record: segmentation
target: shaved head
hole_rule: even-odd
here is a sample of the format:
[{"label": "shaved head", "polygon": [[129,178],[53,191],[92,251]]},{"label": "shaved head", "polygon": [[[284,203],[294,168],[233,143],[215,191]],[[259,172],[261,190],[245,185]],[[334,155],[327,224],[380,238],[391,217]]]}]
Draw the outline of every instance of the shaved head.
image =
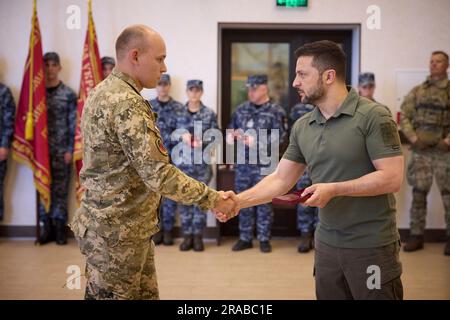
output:
[{"label": "shaved head", "polygon": [[116,41],[115,47],[117,60],[122,60],[129,51],[133,49],[136,49],[142,52],[147,51],[150,45],[151,38],[160,36],[152,29],[144,25],[132,25],[123,30],[119,36]]},{"label": "shaved head", "polygon": [[152,88],[156,87],[161,74],[167,71],[164,61],[166,57],[166,50],[164,41],[160,34],[148,26],[142,25],[133,25],[124,29],[117,38],[115,46],[117,61],[117,69],[127,74],[136,80],[139,87]]}]

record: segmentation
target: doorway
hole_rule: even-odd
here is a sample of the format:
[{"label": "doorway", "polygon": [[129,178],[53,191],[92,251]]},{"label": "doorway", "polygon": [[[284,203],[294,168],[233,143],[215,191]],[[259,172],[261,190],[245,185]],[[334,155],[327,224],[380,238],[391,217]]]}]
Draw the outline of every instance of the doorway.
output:
[{"label": "doorway", "polygon": [[[271,99],[284,108],[288,115],[291,107],[299,102],[296,90],[291,85],[295,75],[295,69],[296,59],[294,53],[295,49],[306,43],[321,40],[330,40],[339,44],[347,56],[347,68],[346,72],[347,84],[350,85],[356,79],[359,72],[359,33],[360,25],[314,25],[252,24],[226,24],[219,24],[219,82],[218,112],[221,128],[225,131],[237,106],[247,100],[247,91],[245,84],[248,75],[255,74],[267,74],[269,91]],[[296,228],[296,214],[294,208],[274,206],[274,217],[272,231],[273,236],[295,236],[299,234]],[[219,165],[217,172],[217,189],[222,190],[234,190],[234,170],[226,165]],[[224,224],[220,224],[220,235],[238,235],[238,217]]]}]

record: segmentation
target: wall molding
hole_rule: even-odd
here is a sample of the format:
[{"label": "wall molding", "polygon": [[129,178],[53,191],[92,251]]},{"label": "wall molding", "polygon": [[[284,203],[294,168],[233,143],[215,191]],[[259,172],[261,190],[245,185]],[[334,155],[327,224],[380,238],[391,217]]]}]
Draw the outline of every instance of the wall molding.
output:
[{"label": "wall molding", "polygon": [[[0,225],[0,238],[34,238],[36,226],[26,226],[4,225]],[[426,242],[444,242],[447,238],[445,229],[426,229],[424,236]],[[213,227],[205,227],[204,237],[208,239],[217,239],[217,228]],[[405,241],[409,235],[409,229],[399,229],[399,231],[402,241]],[[173,234],[174,232],[174,237],[182,237],[180,227],[174,227]],[[73,237],[72,231],[68,230],[68,236]],[[276,237],[282,237],[281,235]]]}]

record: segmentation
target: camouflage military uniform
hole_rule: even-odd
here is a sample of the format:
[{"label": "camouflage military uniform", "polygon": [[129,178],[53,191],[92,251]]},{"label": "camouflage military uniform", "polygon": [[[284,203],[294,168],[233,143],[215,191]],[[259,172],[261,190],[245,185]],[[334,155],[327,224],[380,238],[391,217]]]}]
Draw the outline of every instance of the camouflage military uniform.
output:
[{"label": "camouflage military uniform", "polygon": [[[302,233],[309,233],[314,232],[316,226],[318,222],[318,209],[314,207],[310,207],[299,205],[297,207],[297,224],[298,230]],[[290,117],[291,127],[295,122],[295,121],[314,109],[313,105],[298,103],[292,107],[290,113]],[[312,182],[308,172],[306,171],[297,183],[297,189],[303,189],[308,187],[312,185]]]},{"label": "camouflage military uniform", "polygon": [[[10,149],[14,130],[15,106],[13,97],[9,88],[2,84],[0,84],[0,147]],[[7,159],[0,162],[0,220],[4,219],[3,218],[4,212],[4,199],[3,195],[4,183],[4,179],[6,175],[7,165]]]},{"label": "camouflage military uniform", "polygon": [[[271,102],[258,106],[248,101],[238,106],[232,117],[231,122],[228,128],[233,129],[242,129],[244,132],[250,129],[254,129],[258,132],[259,129],[267,129],[270,137],[270,129],[279,129],[279,140],[286,136],[284,118],[284,111],[281,107]],[[253,230],[255,223],[255,210],[256,212],[256,222],[257,236],[259,241],[267,241],[270,239],[273,213],[271,204],[264,204],[253,207],[240,210],[239,217],[239,221],[240,239],[247,242],[251,241],[253,237]],[[236,192],[241,192],[250,188],[257,184],[264,176],[261,175],[261,168],[266,166],[260,163],[259,154],[257,164],[249,164],[249,152],[250,148],[245,147],[245,164],[236,164],[235,169],[235,186]],[[258,138],[258,144],[255,143],[255,147],[260,148],[260,142]],[[270,151],[270,142],[267,147]]]},{"label": "camouflage military uniform", "polygon": [[[209,129],[218,129],[216,114],[210,109],[202,104],[196,113],[191,113],[186,103],[181,112],[177,115],[176,126],[179,129],[185,129],[192,135],[194,135],[194,122],[197,126],[201,124],[201,130],[202,134]],[[181,222],[181,228],[184,236],[195,235],[202,234],[203,230],[206,225],[206,214],[197,206],[180,205],[179,210]],[[194,157],[195,148],[192,148],[190,155],[187,159],[182,152],[183,162],[178,165],[180,169],[189,176],[202,182],[208,184],[212,177],[212,169],[211,164],[205,163],[194,163],[195,155]],[[208,144],[207,140],[202,142],[201,150],[203,151]]]},{"label": "camouflage military uniform", "polygon": [[66,152],[73,153],[75,130],[76,125],[77,97],[74,91],[61,82],[58,86],[51,88],[47,88],[46,100],[47,102],[47,119],[49,151],[52,183],[51,181],[51,205],[50,210],[47,214],[42,204],[40,205],[39,210],[41,221],[51,218],[60,220],[67,223],[67,211],[68,191],[70,179],[70,173],[71,165],[65,164],[64,155]]},{"label": "camouflage military uniform", "polygon": [[[153,111],[157,113],[157,125],[160,130],[164,145],[170,155],[173,145],[170,136],[176,128],[176,122],[177,116],[183,109],[183,105],[171,98],[168,102],[162,102],[155,98],[150,101]],[[162,222],[162,229],[166,231],[172,230],[175,223],[175,218],[177,203],[169,198],[164,198],[162,202],[161,214]]]},{"label": "camouflage military uniform", "polygon": [[139,93],[135,81],[115,68],[110,76],[93,89],[85,104],[81,124],[84,142],[83,157],[83,167],[80,173],[81,184],[86,190],[71,225],[72,230],[79,243],[81,251],[86,257],[86,299],[159,299],[154,262],[152,235],[159,231],[158,209],[162,195],[187,204],[199,204],[203,210],[211,209],[219,198],[219,194],[202,183],[190,178],[169,163],[168,154],[163,144],[159,130],[155,123],[155,116],[148,103]]},{"label": "camouflage military uniform", "polygon": [[412,157],[407,169],[407,181],[413,188],[413,200],[411,210],[410,228],[413,235],[422,235],[425,229],[426,199],[431,187],[434,176],[441,193],[444,205],[447,228],[447,235],[450,236],[450,152],[441,150],[436,147],[440,140],[450,136],[450,83],[447,78],[437,81],[428,78],[425,82],[414,88],[406,97],[401,107],[402,111],[401,118],[401,129],[408,138],[415,136],[430,147],[424,150],[413,150]]}]

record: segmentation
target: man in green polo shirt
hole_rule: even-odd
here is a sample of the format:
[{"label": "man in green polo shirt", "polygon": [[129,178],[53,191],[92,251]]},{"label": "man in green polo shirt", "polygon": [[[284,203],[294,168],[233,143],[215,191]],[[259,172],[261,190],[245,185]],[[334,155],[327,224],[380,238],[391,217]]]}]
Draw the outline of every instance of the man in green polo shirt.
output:
[{"label": "man in green polo shirt", "polygon": [[319,223],[315,236],[315,271],[316,293],[318,299],[403,299],[403,290],[400,278],[402,271],[399,255],[400,245],[395,216],[396,212],[394,193],[398,191],[402,183],[404,162],[396,125],[387,109],[380,104],[358,96],[356,90],[345,86],[346,56],[336,43],[329,41],[319,41],[304,45],[296,50],[297,61],[296,76],[293,85],[297,90],[302,103],[309,103],[317,106],[314,110],[296,121],[293,127],[288,148],[274,173],[268,176],[254,187],[237,195],[240,209],[268,202],[275,197],[289,192],[307,167],[313,183],[303,194],[313,194],[305,205],[319,208]]}]

